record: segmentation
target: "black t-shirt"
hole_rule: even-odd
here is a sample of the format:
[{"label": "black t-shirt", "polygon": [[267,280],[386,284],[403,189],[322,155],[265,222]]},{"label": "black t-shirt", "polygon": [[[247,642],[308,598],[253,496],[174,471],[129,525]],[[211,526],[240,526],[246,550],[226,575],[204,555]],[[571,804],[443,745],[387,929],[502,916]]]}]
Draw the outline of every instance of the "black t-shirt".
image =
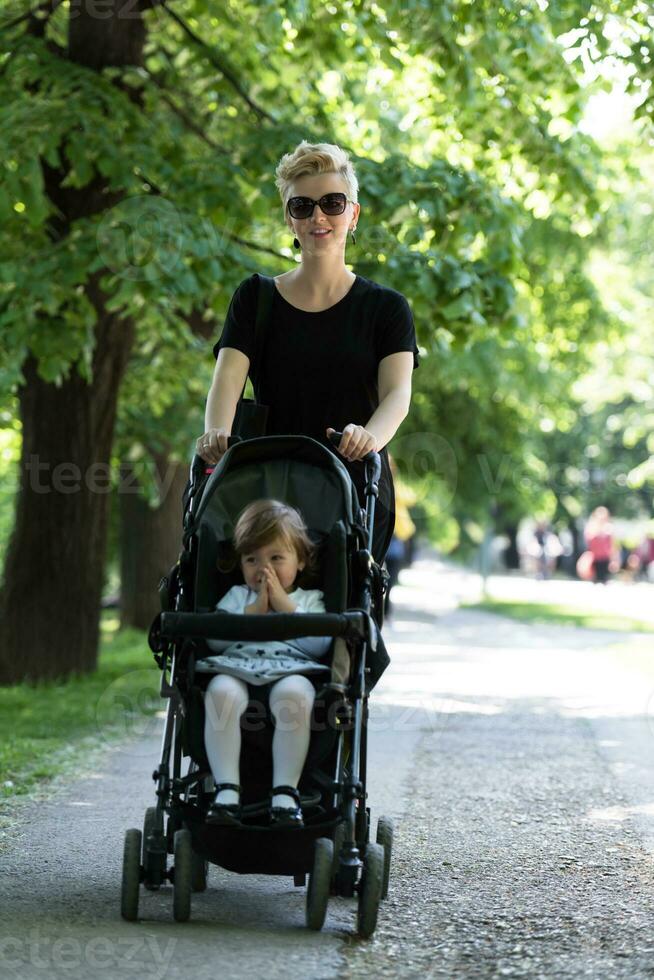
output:
[{"label": "black t-shirt", "polygon": [[[333,306],[320,312],[305,312],[291,305],[275,287],[270,321],[264,328],[263,352],[260,365],[253,363],[258,280],[254,275],[242,281],[232,296],[220,340],[213,347],[216,358],[220,347],[236,348],[250,358],[250,375],[257,401],[269,406],[267,433],[272,435],[294,433],[310,436],[335,451],[325,436],[328,426],[340,431],[350,422],[365,426],[379,404],[377,374],[379,362],[388,355],[402,351],[413,351],[414,370],[419,362],[413,318],[407,299],[399,292],[358,275],[347,294]],[[394,494],[387,452],[383,448],[379,503],[394,515]],[[348,469],[363,504],[364,464],[360,461],[349,462],[337,453],[338,457]]]}]

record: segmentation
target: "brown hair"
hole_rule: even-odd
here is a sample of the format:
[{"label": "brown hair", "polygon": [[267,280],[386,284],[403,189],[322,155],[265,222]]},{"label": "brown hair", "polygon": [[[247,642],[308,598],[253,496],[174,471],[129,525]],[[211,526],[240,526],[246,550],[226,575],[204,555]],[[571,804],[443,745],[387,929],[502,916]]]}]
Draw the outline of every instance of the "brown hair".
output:
[{"label": "brown hair", "polygon": [[268,544],[279,537],[295,552],[299,561],[304,562],[305,567],[297,576],[309,577],[316,572],[316,546],[309,537],[305,523],[300,513],[296,508],[277,500],[263,498],[248,504],[238,516],[234,529],[232,549],[232,561],[218,563],[222,571],[232,570],[241,556]]}]

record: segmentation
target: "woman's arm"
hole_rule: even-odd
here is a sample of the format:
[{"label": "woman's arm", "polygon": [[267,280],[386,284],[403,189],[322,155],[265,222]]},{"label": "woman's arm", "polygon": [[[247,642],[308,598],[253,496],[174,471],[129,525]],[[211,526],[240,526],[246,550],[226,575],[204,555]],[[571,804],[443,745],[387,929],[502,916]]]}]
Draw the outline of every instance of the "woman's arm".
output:
[{"label": "woman's arm", "polygon": [[197,441],[196,450],[208,463],[216,464],[227,450],[227,438],[231,432],[238,401],[244,387],[249,367],[249,358],[242,352],[234,348],[225,347],[219,350],[212,380],[207,399],[205,414],[205,432]]},{"label": "woman's arm", "polygon": [[402,351],[387,356],[380,361],[378,367],[378,383],[379,405],[365,426],[366,430],[374,435],[377,441],[377,450],[381,449],[390,441],[397,431],[401,423],[408,414],[411,400],[413,361],[414,356],[412,351]]},{"label": "woman's arm", "polygon": [[[380,451],[392,438],[407,415],[410,407],[413,364],[413,351],[400,351],[385,357],[378,364],[378,385],[379,405],[365,426],[350,424],[344,428],[338,451],[349,460],[358,460],[373,450]],[[327,434],[334,430],[328,429]]]},{"label": "woman's arm", "polygon": [[210,388],[207,399],[205,415],[205,428],[208,432],[212,428],[223,428],[231,430],[238,400],[245,384],[250,363],[248,357],[238,349],[225,347],[219,351]]}]

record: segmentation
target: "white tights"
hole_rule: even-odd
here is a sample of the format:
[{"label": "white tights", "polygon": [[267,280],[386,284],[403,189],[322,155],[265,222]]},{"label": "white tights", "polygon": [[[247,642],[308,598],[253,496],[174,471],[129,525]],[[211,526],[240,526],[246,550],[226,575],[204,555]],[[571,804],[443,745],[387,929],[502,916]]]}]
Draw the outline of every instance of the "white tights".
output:
[{"label": "white tights", "polygon": [[[269,698],[270,707],[275,723],[272,751],[273,761],[273,786],[284,785],[297,786],[307,754],[310,738],[310,719],[316,690],[306,676],[298,674],[284,677],[272,685]],[[239,764],[241,745],[240,719],[249,701],[247,685],[242,680],[226,674],[217,674],[211,680],[205,693],[205,747],[215,783],[228,782],[239,783]],[[285,794],[276,794],[272,800],[272,806],[295,807],[296,803],[293,798]],[[239,794],[232,790],[222,790],[217,797],[218,802],[227,804],[238,802]]]}]

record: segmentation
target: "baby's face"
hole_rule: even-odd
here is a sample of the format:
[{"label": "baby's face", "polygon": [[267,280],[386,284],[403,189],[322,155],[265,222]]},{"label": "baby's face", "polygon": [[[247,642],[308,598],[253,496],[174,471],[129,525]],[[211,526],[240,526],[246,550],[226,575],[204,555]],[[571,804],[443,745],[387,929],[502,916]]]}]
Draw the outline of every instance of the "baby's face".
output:
[{"label": "baby's face", "polygon": [[297,554],[293,548],[284,542],[283,538],[278,538],[267,545],[241,555],[241,566],[245,582],[248,587],[258,591],[263,577],[263,570],[266,566],[275,572],[285,592],[291,591],[297,575],[304,567],[304,563],[299,561]]}]

